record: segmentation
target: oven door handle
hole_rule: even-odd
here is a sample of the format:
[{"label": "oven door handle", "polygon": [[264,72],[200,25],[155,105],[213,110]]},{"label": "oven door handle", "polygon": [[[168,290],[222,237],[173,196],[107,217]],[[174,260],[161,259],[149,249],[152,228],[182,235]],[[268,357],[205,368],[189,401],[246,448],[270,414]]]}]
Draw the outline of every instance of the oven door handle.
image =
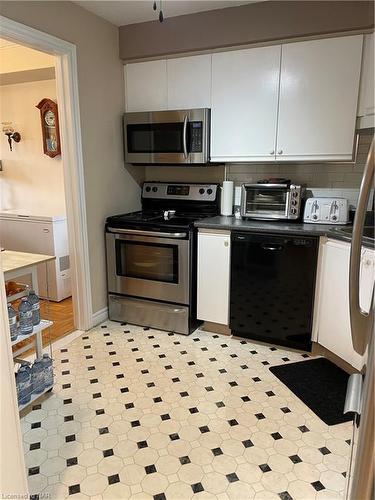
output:
[{"label": "oven door handle", "polygon": [[160,237],[172,238],[179,239],[185,238],[188,234],[186,232],[178,233],[180,232],[173,233],[153,231],[149,231],[130,229],[112,228],[110,227],[106,230],[111,233],[141,235],[145,236]]},{"label": "oven door handle", "polygon": [[184,158],[186,159],[188,158],[187,143],[187,131],[188,119],[188,115],[185,115],[183,125],[183,150]]}]

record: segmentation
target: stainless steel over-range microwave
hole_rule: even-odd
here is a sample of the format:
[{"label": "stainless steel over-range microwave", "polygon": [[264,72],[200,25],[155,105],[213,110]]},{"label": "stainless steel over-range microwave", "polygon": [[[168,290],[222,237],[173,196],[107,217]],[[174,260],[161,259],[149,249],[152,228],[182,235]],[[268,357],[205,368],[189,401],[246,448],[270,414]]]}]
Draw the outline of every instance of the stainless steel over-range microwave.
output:
[{"label": "stainless steel over-range microwave", "polygon": [[124,114],[124,136],[125,162],[133,164],[203,164],[209,163],[210,115],[210,109],[206,108],[199,109],[141,112],[130,112]]}]

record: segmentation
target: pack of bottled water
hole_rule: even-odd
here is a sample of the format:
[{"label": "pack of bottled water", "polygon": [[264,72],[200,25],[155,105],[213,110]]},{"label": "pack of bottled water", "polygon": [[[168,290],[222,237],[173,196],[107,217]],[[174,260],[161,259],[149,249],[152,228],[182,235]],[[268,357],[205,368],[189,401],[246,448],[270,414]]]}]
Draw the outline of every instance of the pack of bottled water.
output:
[{"label": "pack of bottled water", "polygon": [[53,386],[53,363],[51,357],[46,353],[40,358],[35,359],[34,363],[32,364],[28,362],[22,362],[20,367],[15,375],[18,401],[19,406],[24,405],[30,402],[31,398],[40,394]]}]

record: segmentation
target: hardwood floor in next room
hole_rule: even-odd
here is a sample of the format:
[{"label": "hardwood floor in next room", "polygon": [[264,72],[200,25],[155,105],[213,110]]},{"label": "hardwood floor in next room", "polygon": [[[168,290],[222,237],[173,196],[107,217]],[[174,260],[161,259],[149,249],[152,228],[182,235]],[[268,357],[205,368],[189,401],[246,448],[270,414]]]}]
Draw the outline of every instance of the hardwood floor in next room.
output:
[{"label": "hardwood floor in next room", "polygon": [[[73,311],[72,296],[59,302],[55,302],[42,300],[40,302],[40,310],[41,318],[53,321],[53,326],[42,331],[43,347],[45,347],[75,330]],[[25,345],[33,343],[34,339],[32,338],[18,344],[13,350],[19,349]],[[35,351],[31,349],[23,354],[23,358]],[[18,304],[16,302],[15,307],[17,308]]]}]

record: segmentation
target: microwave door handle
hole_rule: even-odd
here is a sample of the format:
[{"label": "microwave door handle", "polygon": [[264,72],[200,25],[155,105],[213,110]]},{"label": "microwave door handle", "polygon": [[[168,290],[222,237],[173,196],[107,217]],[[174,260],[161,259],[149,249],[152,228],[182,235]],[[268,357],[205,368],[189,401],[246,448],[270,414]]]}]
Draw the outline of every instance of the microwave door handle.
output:
[{"label": "microwave door handle", "polygon": [[188,158],[187,143],[187,131],[188,119],[188,115],[185,115],[183,125],[183,138],[182,136],[183,142],[183,150],[184,158],[186,159]]}]

